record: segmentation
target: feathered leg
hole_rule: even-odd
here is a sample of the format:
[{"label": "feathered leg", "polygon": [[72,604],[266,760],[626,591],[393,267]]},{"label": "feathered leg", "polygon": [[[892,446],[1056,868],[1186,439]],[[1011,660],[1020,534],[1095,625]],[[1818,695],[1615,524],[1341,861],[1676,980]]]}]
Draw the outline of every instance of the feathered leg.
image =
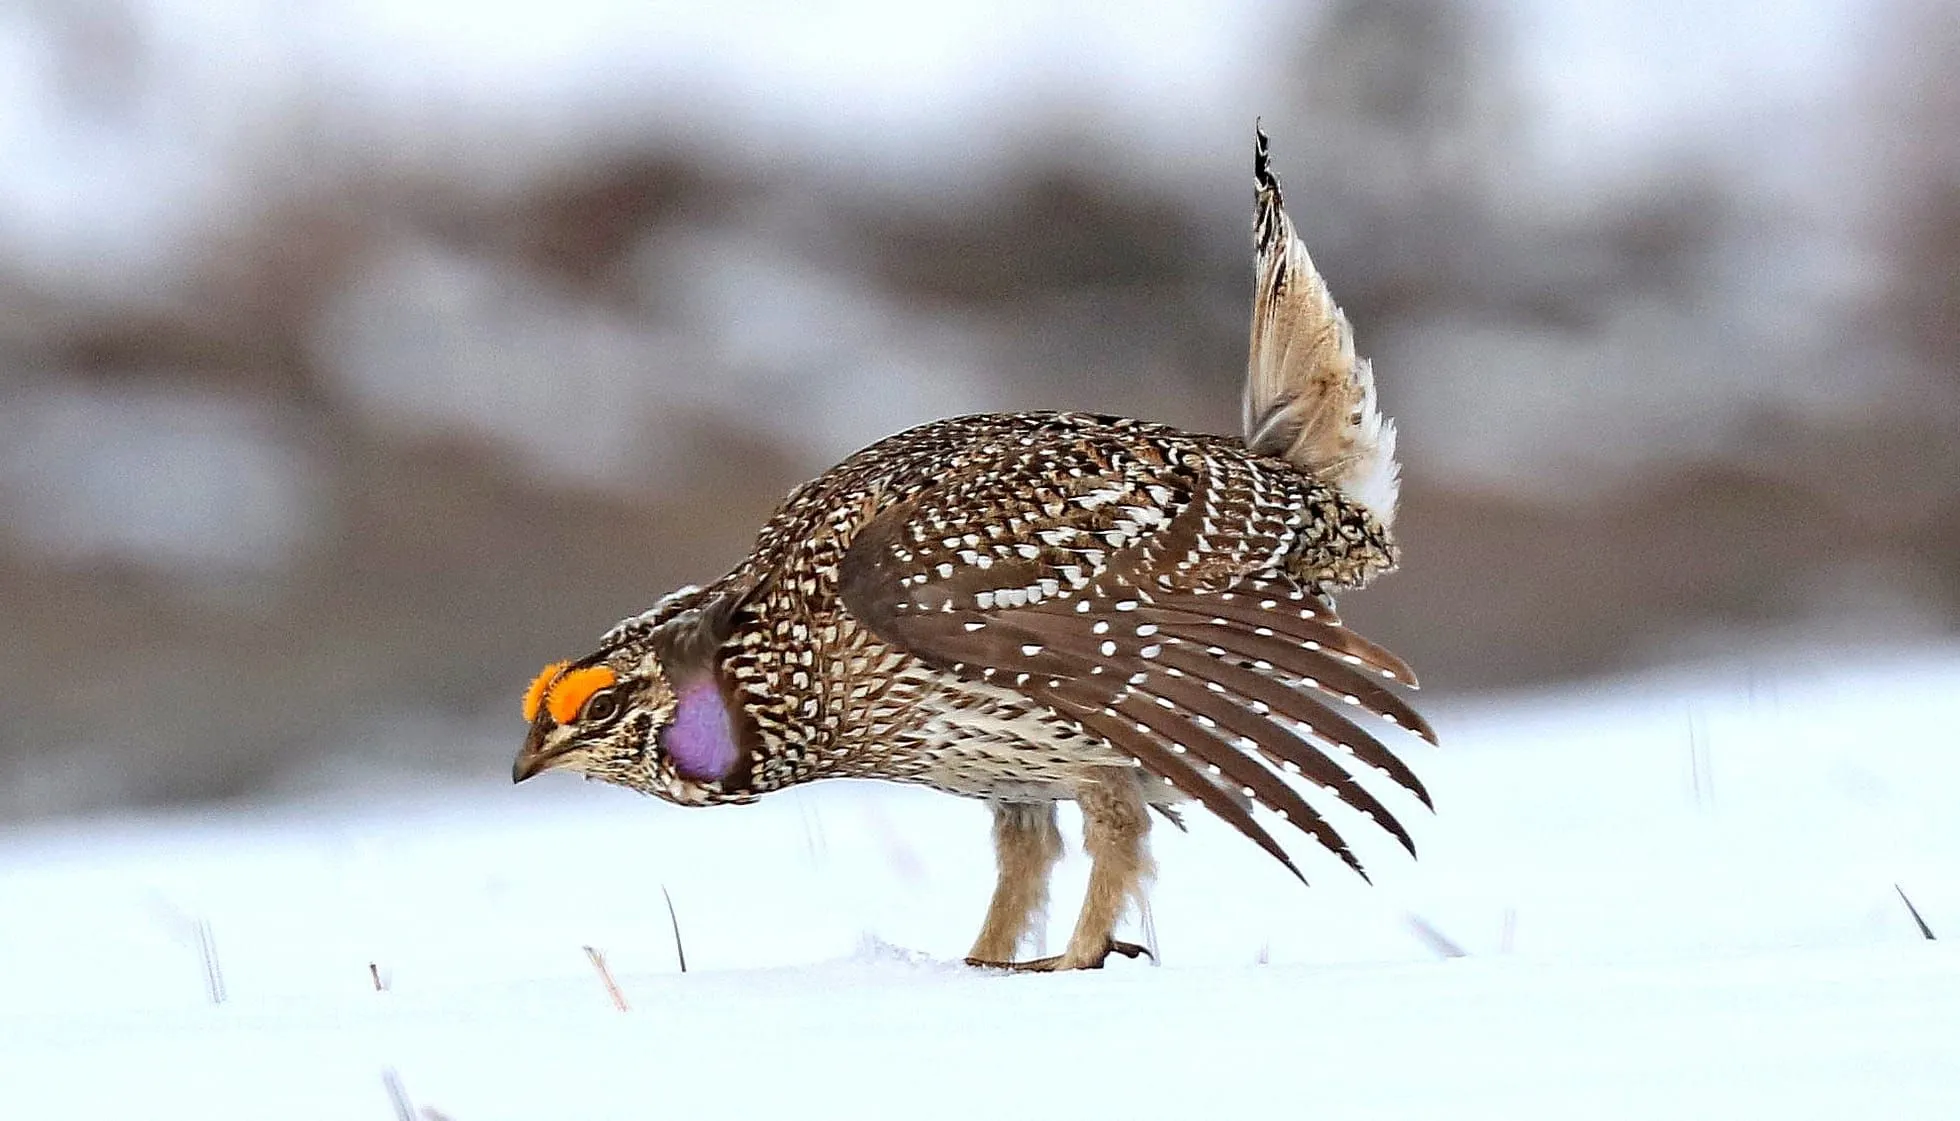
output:
[{"label": "feathered leg", "polygon": [[981,959],[972,964],[995,964],[1022,971],[1047,971],[1100,968],[1112,952],[1133,958],[1149,952],[1142,946],[1113,939],[1114,928],[1132,902],[1138,899],[1155,868],[1146,850],[1150,822],[1136,770],[1111,769],[1077,788],[1076,795],[1084,817],[1084,850],[1093,862],[1086,895],[1073,933],[1064,954],[1017,964]]},{"label": "feathered leg", "polygon": [[1045,916],[1050,875],[1063,850],[1054,803],[993,803],[993,835],[998,867],[998,879],[983,926],[967,960],[974,965],[1005,965],[1011,962],[1020,943],[1035,923]]}]

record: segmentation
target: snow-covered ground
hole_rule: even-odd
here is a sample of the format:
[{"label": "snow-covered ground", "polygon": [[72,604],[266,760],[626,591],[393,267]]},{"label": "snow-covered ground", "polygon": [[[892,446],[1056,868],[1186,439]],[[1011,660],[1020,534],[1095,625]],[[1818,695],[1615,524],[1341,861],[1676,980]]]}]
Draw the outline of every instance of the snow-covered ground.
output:
[{"label": "snow-covered ground", "polygon": [[[178,819],[95,822],[0,836],[0,1116],[30,1118],[389,1118],[388,1078],[420,1109],[459,1121],[553,1118],[874,1117],[1943,1118],[1960,1116],[1960,947],[1922,938],[1894,885],[1901,885],[1936,934],[1960,939],[1959,652],[1949,648],[1851,670],[1820,659],[1767,672],[1718,669],[1439,710],[1444,749],[1407,746],[1440,806],[1433,817],[1403,797],[1423,858],[1355,830],[1377,883],[1363,886],[1305,843],[1295,846],[1315,887],[1302,890],[1265,856],[1210,819],[1158,833],[1154,923],[1162,967],[1119,960],[1102,973],[1056,976],[981,975],[956,964],[976,926],[992,872],[981,808],[921,791],[833,783],[715,812],[683,810],[569,780]],[[1063,936],[1085,868],[1072,857],[1058,885],[1052,935]],[[603,955],[629,1008],[616,1008],[585,948]],[[690,972],[680,972],[663,887],[671,894]]]}]

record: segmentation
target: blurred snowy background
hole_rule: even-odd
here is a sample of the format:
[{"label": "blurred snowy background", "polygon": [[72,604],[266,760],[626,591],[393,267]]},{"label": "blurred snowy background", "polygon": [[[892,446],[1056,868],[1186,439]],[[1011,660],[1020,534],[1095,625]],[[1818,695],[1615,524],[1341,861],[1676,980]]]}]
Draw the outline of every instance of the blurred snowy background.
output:
[{"label": "blurred snowy background", "polygon": [[1233,427],[1248,313],[1251,122],[1263,115],[1301,229],[1355,323],[1405,437],[1407,569],[1346,608],[1446,697],[1693,662],[1938,643],[1960,628],[1960,26],[1943,1],[1189,0],[1166,3],[764,3],[15,0],[0,12],[0,820],[505,775],[525,679],[675,584],[721,571],[788,487],[875,436],[951,412],[1047,406],[1122,412],[1218,431]]}]

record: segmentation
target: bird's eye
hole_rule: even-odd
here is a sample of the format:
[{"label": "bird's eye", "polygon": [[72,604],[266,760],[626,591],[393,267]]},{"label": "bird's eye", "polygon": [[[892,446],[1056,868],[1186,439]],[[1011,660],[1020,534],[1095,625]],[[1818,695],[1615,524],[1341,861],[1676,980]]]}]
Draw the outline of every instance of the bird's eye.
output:
[{"label": "bird's eye", "polygon": [[621,710],[621,705],[617,692],[613,690],[601,690],[593,695],[586,703],[580,717],[581,723],[592,724],[603,724],[617,717]]}]

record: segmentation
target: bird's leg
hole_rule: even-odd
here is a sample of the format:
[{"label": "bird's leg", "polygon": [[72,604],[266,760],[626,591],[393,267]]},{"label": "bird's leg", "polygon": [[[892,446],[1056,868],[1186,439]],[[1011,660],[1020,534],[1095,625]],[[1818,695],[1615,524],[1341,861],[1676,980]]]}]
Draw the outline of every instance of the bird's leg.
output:
[{"label": "bird's leg", "polygon": [[1150,824],[1136,771],[1123,769],[1106,772],[1098,782],[1083,785],[1076,793],[1084,817],[1084,850],[1093,862],[1085,899],[1068,946],[1053,969],[1100,968],[1111,951],[1134,957],[1147,952],[1143,947],[1113,940],[1114,928],[1132,902],[1140,897],[1155,867],[1146,848]]},{"label": "bird's leg", "polygon": [[1028,971],[1050,971],[1100,968],[1112,952],[1133,958],[1149,952],[1142,946],[1113,939],[1114,928],[1132,901],[1140,897],[1145,883],[1155,870],[1145,844],[1150,824],[1135,771],[1109,770],[1077,788],[1076,795],[1084,817],[1084,849],[1093,863],[1082,909],[1066,950],[1057,956],[1019,963],[973,962],[977,964],[1006,964],[1007,968]]},{"label": "bird's leg", "polygon": [[1062,852],[1055,803],[993,803],[993,834],[999,876],[981,932],[967,958],[970,964],[1004,965],[1010,963],[1018,946],[1038,918],[1045,916],[1050,875]]}]

